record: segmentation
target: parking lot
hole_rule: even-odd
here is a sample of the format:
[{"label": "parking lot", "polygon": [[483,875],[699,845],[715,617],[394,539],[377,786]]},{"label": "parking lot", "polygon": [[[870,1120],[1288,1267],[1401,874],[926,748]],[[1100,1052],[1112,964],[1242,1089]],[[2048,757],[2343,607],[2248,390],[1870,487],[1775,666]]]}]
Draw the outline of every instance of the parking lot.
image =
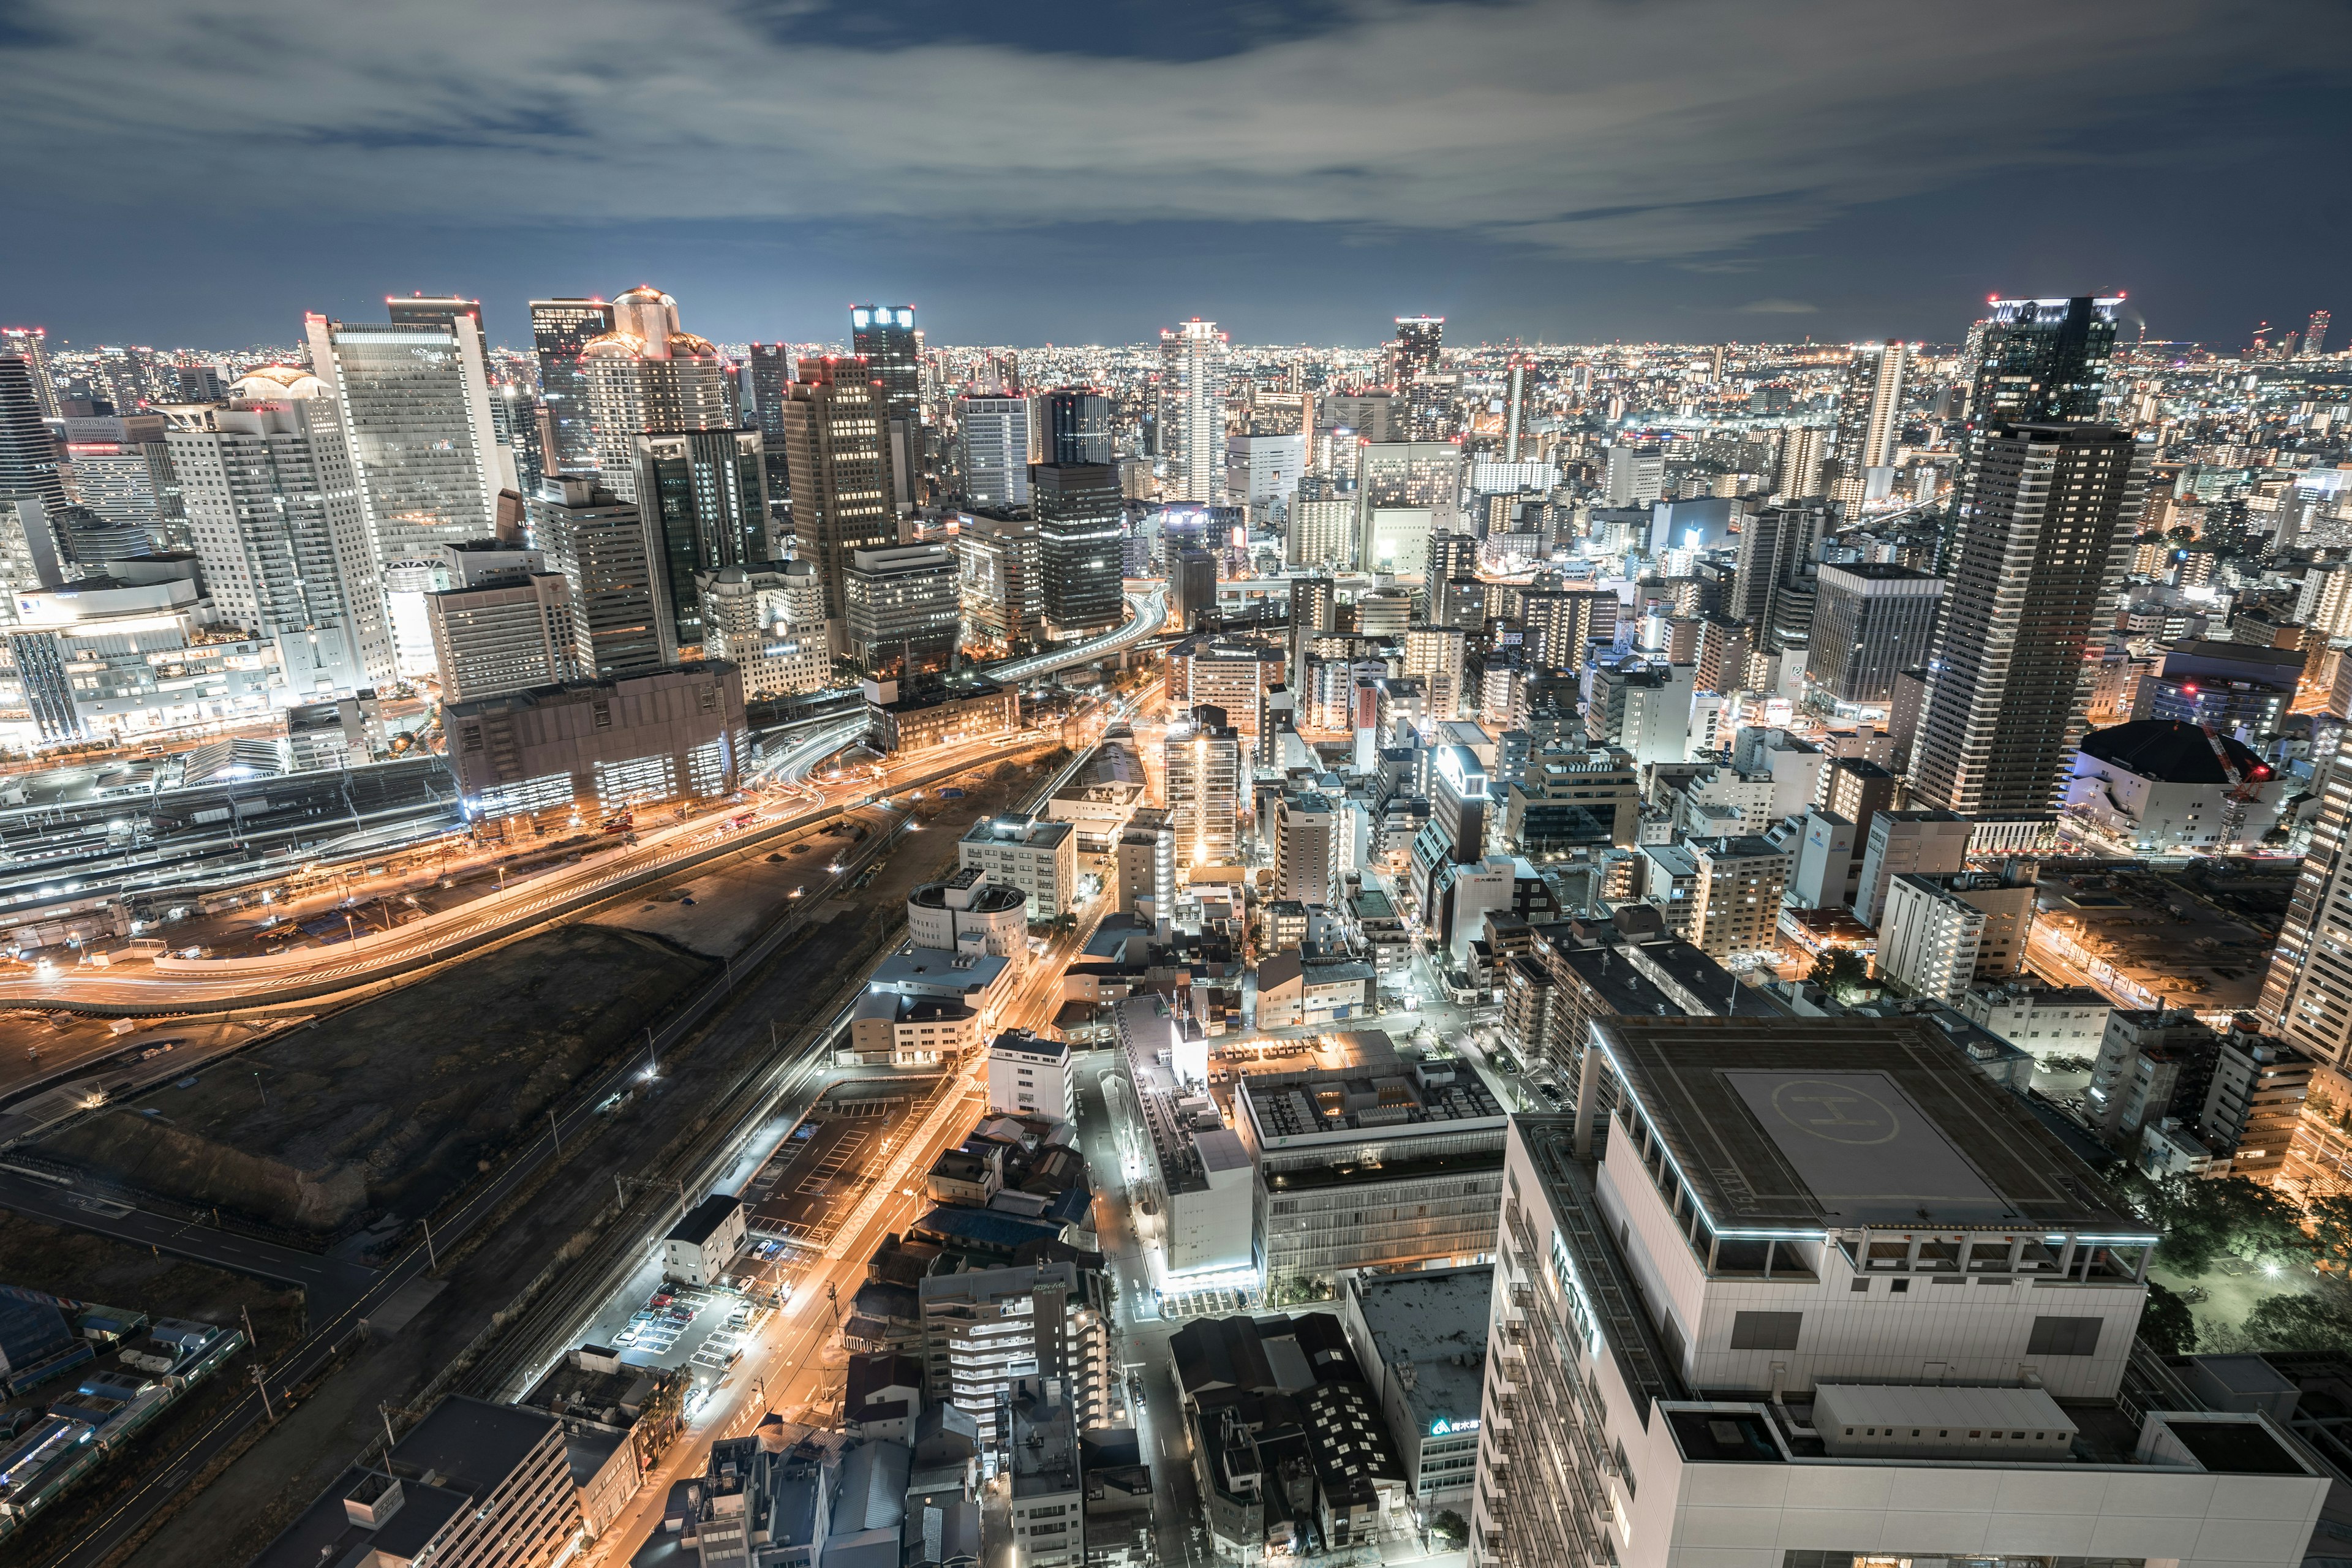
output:
[{"label": "parking lot", "polygon": [[772,1309],[732,1291],[673,1284],[656,1279],[649,1289],[635,1289],[616,1299],[593,1323],[586,1342],[608,1345],[627,1365],[666,1369],[692,1369],[715,1382],[740,1355],[741,1347],[765,1320]]}]

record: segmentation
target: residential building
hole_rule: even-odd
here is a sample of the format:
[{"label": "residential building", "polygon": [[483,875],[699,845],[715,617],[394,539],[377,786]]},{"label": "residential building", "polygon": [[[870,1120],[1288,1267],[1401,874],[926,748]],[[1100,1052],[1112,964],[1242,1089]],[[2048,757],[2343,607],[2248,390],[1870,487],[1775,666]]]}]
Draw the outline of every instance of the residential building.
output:
[{"label": "residential building", "polygon": [[1630,657],[1621,659],[1604,659],[1592,669],[1587,728],[1592,742],[1623,750],[1639,767],[1659,763],[1679,763],[1685,759],[1696,666],[1658,662]]},{"label": "residential building", "polygon": [[2005,1041],[2030,1052],[2037,1058],[2069,1057],[2089,1060],[2097,1058],[2116,1008],[2103,994],[2085,986],[2055,987],[2011,979],[1974,985],[1957,1005],[1964,1016]]},{"label": "residential building", "polygon": [[1888,469],[1901,429],[1902,399],[1908,349],[1900,341],[1857,345],[1839,401],[1832,449],[1838,474],[1830,497],[1856,513],[1868,495],[1867,477],[1872,469]]},{"label": "residential building", "polygon": [[218,615],[273,643],[291,696],[302,700],[392,686],[399,676],[383,589],[355,472],[323,382],[293,367],[266,367],[238,380],[226,405],[174,412],[166,433],[190,540]]},{"label": "residential building", "polygon": [[1060,1378],[1083,1426],[1100,1425],[1106,1390],[1109,1304],[1102,1274],[1068,1261],[1041,1261],[1032,1264],[933,1274],[918,1285],[927,1398],[952,1404],[974,1416],[985,1451],[1011,1436],[1006,1416],[1016,1381],[1032,1377]]},{"label": "residential building", "polygon": [[991,882],[1026,893],[1028,920],[1033,923],[1048,923],[1072,911],[1076,888],[1076,832],[1073,824],[1027,814],[1004,814],[978,819],[958,843],[959,867],[985,870]]},{"label": "residential building", "polygon": [[1997,874],[1964,872],[1948,878],[1901,873],[1890,880],[1876,949],[1876,968],[1910,992],[1958,1007],[1976,984],[2019,973],[2033,913],[2034,887],[2030,878],[2017,881]]},{"label": "residential building", "polygon": [[842,582],[844,610],[840,647],[844,656],[868,676],[903,681],[921,673],[940,673],[952,668],[961,641],[960,569],[954,555],[940,544],[912,544],[853,551]]},{"label": "residential building", "polygon": [[1571,672],[1580,671],[1591,645],[1613,643],[1619,601],[1613,593],[1593,590],[1531,590],[1520,595],[1525,647],[1541,668]]},{"label": "residential building", "polygon": [[1194,319],[1173,330],[1161,330],[1157,421],[1160,455],[1167,459],[1169,499],[1204,504],[1218,503],[1223,473],[1225,387],[1225,338],[1213,322]]},{"label": "residential building", "polygon": [[1168,701],[1172,709],[1214,708],[1223,712],[1236,732],[1255,742],[1259,734],[1258,719],[1266,693],[1284,684],[1285,655],[1280,647],[1255,639],[1197,632],[1168,648]]},{"label": "residential building", "polygon": [[1271,897],[1311,906],[1329,906],[1339,874],[1342,847],[1338,837],[1341,825],[1328,798],[1319,794],[1286,792],[1277,800],[1273,813],[1275,878]]},{"label": "residential building", "polygon": [[742,673],[745,700],[754,701],[826,689],[831,684],[831,666],[823,612],[823,591],[813,562],[792,560],[724,568],[698,575],[697,590],[703,612],[703,656],[734,663]]},{"label": "residential building", "polygon": [[1990,301],[1990,315],[1971,332],[1961,369],[1971,384],[1967,414],[1973,429],[1987,430],[2005,423],[2095,420],[2100,416],[2123,300],[2116,298],[1996,299]]},{"label": "residential building", "polygon": [[1061,1376],[1016,1376],[1006,1396],[1013,1560],[1024,1568],[1083,1568],[1088,1560],[1086,1540],[1086,1493],[1073,1382]]},{"label": "residential building", "polygon": [[1693,838],[1685,846],[1695,866],[1687,941],[1713,959],[1723,961],[1775,950],[1780,909],[1789,870],[1788,855],[1766,839],[1750,836],[1728,836],[1716,838]]},{"label": "residential building", "polygon": [[1114,850],[1113,888],[1116,912],[1138,916],[1164,933],[1173,916],[1175,903],[1177,837],[1173,812],[1143,806],[1134,811],[1119,835]]},{"label": "residential building", "polygon": [[1423,681],[1429,718],[1437,721],[1451,721],[1463,716],[1467,640],[1465,631],[1454,626],[1410,626],[1405,632],[1403,672],[1406,677]]},{"label": "residential building", "polygon": [[[1511,1124],[1471,1539],[1473,1563],[1515,1568],[1614,1558],[1628,1568],[1660,1568],[1706,1550],[1729,1562],[1814,1563],[1888,1554],[2291,1563],[2299,1560],[2329,1480],[2266,1414],[2209,1411],[2158,1394],[2131,1355],[2156,1235],[2137,1223],[2027,1109],[1915,1019],[1604,1020],[1570,1117],[1519,1117]],[[1819,1137],[1824,1091],[1849,1138]],[[1919,1499],[1941,1510],[1923,1526]]]},{"label": "residential building", "polygon": [[2123,572],[2128,521],[2137,517],[2147,454],[2130,434],[2111,426],[2031,423],[1994,426],[1974,442],[1962,493],[1950,604],[1912,763],[1913,797],[1923,805],[1969,813],[2049,810],[2063,792],[2069,758],[2083,733],[2087,706],[2083,658],[2093,628],[2110,610]]},{"label": "residential building", "polygon": [[1809,685],[1842,704],[1879,709],[1892,702],[1896,676],[1927,659],[1944,589],[1944,579],[1898,564],[1874,563],[1824,563],[1820,568],[1806,673]]},{"label": "residential building", "polygon": [[378,1464],[354,1465],[253,1560],[257,1568],[315,1568],[320,1563],[432,1563],[436,1568],[546,1568],[568,1556],[584,1530],[580,1487],[574,1480],[564,1422],[543,1411],[460,1395],[447,1396],[394,1441]]},{"label": "residential building", "polygon": [[663,1240],[664,1278],[695,1287],[715,1287],[748,1238],[745,1207],[741,1200],[732,1194],[713,1193],[682,1216]]},{"label": "residential building", "polygon": [[642,804],[725,795],[738,787],[750,744],[743,712],[740,673],[727,662],[707,660],[692,666],[601,679],[583,679],[445,706],[449,763],[468,815],[494,818],[574,808],[610,815]]},{"label": "residential building", "polygon": [[1950,812],[1879,811],[1874,816],[1864,840],[1853,912],[1863,924],[1875,928],[1880,924],[1888,886],[1895,876],[1910,872],[1930,877],[1953,875],[1965,869],[1970,833],[1969,819]]},{"label": "residential building", "polygon": [[2245,1029],[2232,1028],[2222,1035],[2210,1084],[2197,1122],[2205,1143],[2215,1154],[2228,1157],[2230,1174],[2268,1184],[2282,1172],[2313,1089],[2316,1062],[2309,1055],[2278,1040]]},{"label": "residential building", "polygon": [[1227,721],[1225,710],[1214,706],[1192,709],[1169,725],[1165,745],[1166,790],[1178,867],[1234,864],[1239,850],[1244,750],[1239,734]]}]

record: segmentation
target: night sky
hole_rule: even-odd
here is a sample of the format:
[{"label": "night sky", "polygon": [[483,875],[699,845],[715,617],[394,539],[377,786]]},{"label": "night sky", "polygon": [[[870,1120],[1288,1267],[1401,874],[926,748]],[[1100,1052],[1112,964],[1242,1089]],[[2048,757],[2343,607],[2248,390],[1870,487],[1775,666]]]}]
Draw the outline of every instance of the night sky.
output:
[{"label": "night sky", "polygon": [[719,340],[842,338],[853,299],[914,303],[933,342],[1133,342],[1191,314],[1216,318],[1242,342],[1373,343],[1397,313],[1445,314],[1449,341],[1957,339],[1987,294],[2127,290],[2150,335],[2241,346],[2261,318],[2287,325],[2325,306],[2352,332],[2352,208],[2344,198],[2352,13],[2340,4],[1619,0],[1522,5],[1236,0],[0,0],[0,323],[39,324],[71,341],[224,347],[294,339],[304,310],[379,320],[387,291],[478,295],[493,341],[524,343],[530,295],[611,294],[646,279],[678,296],[687,328]]}]

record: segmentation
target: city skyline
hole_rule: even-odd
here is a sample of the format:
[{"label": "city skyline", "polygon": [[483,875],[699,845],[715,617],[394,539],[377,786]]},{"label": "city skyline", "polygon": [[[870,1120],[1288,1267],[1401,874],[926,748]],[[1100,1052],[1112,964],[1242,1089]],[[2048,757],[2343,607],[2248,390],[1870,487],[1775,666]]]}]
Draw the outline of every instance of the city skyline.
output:
[{"label": "city skyline", "polygon": [[[149,18],[133,0],[74,6],[20,0],[0,23],[20,156],[1,179],[86,242],[18,253],[12,310],[67,340],[221,345],[283,340],[288,306],[352,318],[383,294],[444,288],[485,300],[492,342],[521,342],[522,300],[654,278],[719,340],[832,341],[851,301],[914,300],[935,342],[1133,342],[1192,314],[1220,321],[1238,341],[1372,343],[1396,313],[1445,314],[1452,342],[1955,339],[1984,294],[2128,290],[2154,336],[2226,343],[2326,302],[2325,263],[2352,222],[2304,196],[2299,150],[2324,141],[2344,21],[2313,5],[2231,13],[2198,3],[2018,14],[2033,44],[1986,10],[1915,16],[1905,28],[1835,0],[1761,22],[1717,4],[1596,15],[1581,5],[1199,7],[1173,18],[1114,7],[1075,30],[1040,13],[679,8],[654,24],[618,0],[539,16],[526,5],[455,58],[432,41],[458,18],[430,0],[351,16],[282,16],[220,48],[235,7],[192,7]],[[2246,247],[2238,226],[2199,218],[2196,194],[2225,186],[2240,209],[2291,212],[2303,244]],[[887,90],[892,110],[857,139],[824,122],[840,91]]]}]

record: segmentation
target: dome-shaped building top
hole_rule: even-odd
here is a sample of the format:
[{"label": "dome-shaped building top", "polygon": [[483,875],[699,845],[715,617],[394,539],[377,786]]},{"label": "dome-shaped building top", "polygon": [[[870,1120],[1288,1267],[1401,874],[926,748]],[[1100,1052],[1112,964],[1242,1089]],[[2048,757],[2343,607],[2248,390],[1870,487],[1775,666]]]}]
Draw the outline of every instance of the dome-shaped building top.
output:
[{"label": "dome-shaped building top", "polygon": [[236,401],[258,401],[314,398],[328,395],[327,384],[308,368],[290,364],[269,364],[249,370],[230,384],[229,396]]}]

